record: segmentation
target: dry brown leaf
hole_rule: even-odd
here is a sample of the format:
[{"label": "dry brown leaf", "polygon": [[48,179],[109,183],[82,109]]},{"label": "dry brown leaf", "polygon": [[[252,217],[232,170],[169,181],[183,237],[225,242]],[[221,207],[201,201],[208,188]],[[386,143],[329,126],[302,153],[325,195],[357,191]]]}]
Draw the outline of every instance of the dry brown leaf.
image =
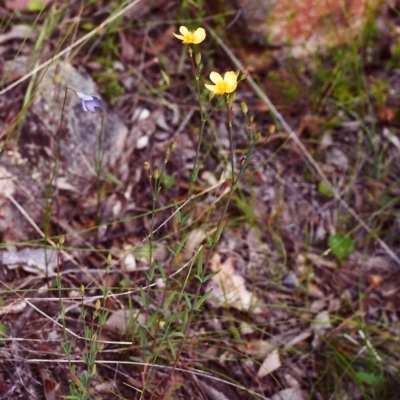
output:
[{"label": "dry brown leaf", "polygon": [[384,128],[382,132],[383,136],[395,147],[398,149],[396,150],[400,150],[400,141],[398,137],[392,132],[388,128]]},{"label": "dry brown leaf", "polygon": [[59,384],[56,384],[50,373],[51,372],[46,369],[39,369],[39,372],[42,380],[44,392],[46,400],[56,400],[56,394]]},{"label": "dry brown leaf", "polygon": [[13,40],[23,40],[27,38],[31,39],[35,36],[33,31],[31,27],[27,25],[14,25],[9,31],[5,33],[0,35],[0,44],[2,44],[8,41]]},{"label": "dry brown leaf", "polygon": [[385,107],[379,110],[378,110],[377,114],[380,120],[385,122],[389,122],[393,120],[396,114],[396,109],[392,107]]},{"label": "dry brown leaf", "polygon": [[311,336],[312,336],[312,331],[310,330],[312,329],[303,331],[294,337],[288,342],[287,342],[283,348],[284,350],[288,350],[292,348],[299,343],[303,342]]},{"label": "dry brown leaf", "polygon": [[44,274],[49,275],[53,275],[57,268],[58,263],[57,252],[53,249],[31,248],[25,248],[18,251],[14,247],[10,247],[7,249],[0,251],[0,257],[2,264],[7,266],[10,269],[14,269],[20,267],[26,271],[38,275]]},{"label": "dry brown leaf", "polygon": [[135,252],[135,247],[130,244],[124,244],[123,246],[123,250],[121,251],[115,251],[113,255],[117,258],[121,260],[121,269],[125,272],[131,272],[136,271],[138,267],[137,262],[138,261]]},{"label": "dry brown leaf", "polygon": [[130,251],[128,254],[126,254],[122,260],[122,267],[125,272],[132,272],[136,270],[137,270],[137,265],[135,257]]},{"label": "dry brown leaf", "polygon": [[243,320],[240,324],[240,331],[242,335],[249,335],[253,333],[254,333],[255,329],[254,330],[254,325],[248,323],[244,321]]},{"label": "dry brown leaf", "polygon": [[[6,169],[4,167],[0,166],[0,192],[3,198],[4,197],[11,196],[14,194],[15,190],[15,186],[12,178],[12,174]],[[2,198],[1,201],[3,201]]]},{"label": "dry brown leaf", "polygon": [[271,400],[304,400],[309,397],[304,395],[306,394],[300,389],[298,388],[288,388],[275,393],[271,398]]},{"label": "dry brown leaf", "polygon": [[201,244],[206,240],[207,236],[204,230],[200,229],[193,229],[189,234],[189,236],[185,244],[184,253],[183,251],[184,258],[185,260],[189,260],[194,254]]},{"label": "dry brown leaf", "polygon": [[301,388],[301,384],[298,379],[295,378],[292,374],[288,373],[284,373],[283,376],[287,384],[290,388],[299,389]]},{"label": "dry brown leaf", "polygon": [[137,51],[130,41],[128,37],[127,39],[126,33],[122,30],[118,30],[119,40],[120,38],[121,52],[121,56],[124,61],[131,61],[135,60],[135,58]]},{"label": "dry brown leaf", "polygon": [[312,262],[315,265],[319,267],[325,267],[333,269],[337,269],[337,263],[333,261],[328,260],[324,258],[319,255],[311,253],[307,253],[307,255],[306,256],[302,254],[298,256],[298,261],[299,265],[304,265],[307,259],[308,260]]},{"label": "dry brown leaf", "polygon": [[8,314],[17,314],[21,312],[26,308],[27,304],[24,300],[18,300],[8,304],[1,307],[0,308],[0,316]]},{"label": "dry brown leaf", "polygon": [[106,381],[108,382],[103,382],[96,385],[94,387],[95,392],[99,394],[107,394],[112,392],[116,390],[116,382],[114,381]]},{"label": "dry brown leaf", "polygon": [[251,311],[255,314],[260,314],[263,310],[255,304],[259,304],[259,301],[255,295],[246,289],[245,279],[235,271],[233,258],[229,257],[221,264],[221,256],[217,253],[214,253],[211,260],[211,269],[215,272],[219,271],[209,282],[208,289],[212,289],[213,294],[211,298],[211,303],[215,302],[217,306],[221,306],[232,307],[242,311]]},{"label": "dry brown leaf", "polygon": [[[391,268],[391,264],[387,257],[380,256],[376,256],[370,255],[366,260],[364,256],[361,261],[361,258],[360,261],[360,265],[362,261],[362,264],[364,269],[369,270],[374,269],[372,270],[389,271]],[[379,192],[378,194],[377,192],[370,194],[376,198],[377,198],[383,194],[384,190],[383,188]],[[400,195],[400,191],[398,194],[392,193],[396,196]]]},{"label": "dry brown leaf", "polygon": [[217,185],[218,181],[217,177],[212,172],[208,171],[204,171],[201,175],[202,180],[203,180],[210,186],[212,186]]},{"label": "dry brown leaf", "polygon": [[274,350],[268,355],[262,364],[258,372],[257,371],[257,376],[258,378],[262,378],[270,374],[282,366],[278,350]]},{"label": "dry brown leaf", "polygon": [[315,333],[312,343],[313,348],[316,348],[319,344],[321,340],[321,336],[324,335],[325,332],[333,326],[331,324],[329,312],[325,310],[317,314],[312,322],[312,327]]},{"label": "dry brown leaf", "polygon": [[207,384],[201,381],[199,381],[199,383],[203,390],[211,400],[230,400],[230,398],[226,397],[226,395],[222,392],[215,388],[211,386],[207,383]]},{"label": "dry brown leaf", "polygon": [[328,311],[323,311],[319,313],[318,313],[314,319],[312,324],[315,331],[321,333],[322,333],[328,329],[331,328],[331,323],[329,313]]},{"label": "dry brown leaf", "polygon": [[124,336],[129,328],[129,324],[133,321],[133,323],[145,323],[146,319],[145,315],[136,310],[120,309],[113,312],[109,317],[105,323],[103,328],[106,332],[113,333],[119,336]]},{"label": "dry brown leaf", "polygon": [[371,286],[376,289],[378,287],[382,284],[383,280],[383,277],[379,275],[375,274],[371,274],[368,276],[368,280]]},{"label": "dry brown leaf", "polygon": [[274,350],[276,349],[276,346],[275,346],[270,343],[266,341],[260,340],[254,340],[244,344],[240,344],[236,346],[238,350],[253,357],[258,357],[262,358],[267,356],[269,354]]},{"label": "dry brown leaf", "polygon": [[322,290],[317,287],[316,285],[312,284],[310,284],[307,289],[308,294],[313,297],[316,298],[321,298],[325,297],[325,296]]}]

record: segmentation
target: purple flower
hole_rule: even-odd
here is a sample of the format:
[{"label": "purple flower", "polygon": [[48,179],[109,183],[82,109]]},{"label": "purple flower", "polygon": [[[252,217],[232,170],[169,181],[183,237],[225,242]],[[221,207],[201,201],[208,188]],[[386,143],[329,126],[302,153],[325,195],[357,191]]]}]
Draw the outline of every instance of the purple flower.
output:
[{"label": "purple flower", "polygon": [[77,96],[81,99],[83,109],[86,113],[87,111],[91,112],[95,112],[96,107],[101,109],[100,98],[96,96],[87,95],[81,92],[76,92]]}]

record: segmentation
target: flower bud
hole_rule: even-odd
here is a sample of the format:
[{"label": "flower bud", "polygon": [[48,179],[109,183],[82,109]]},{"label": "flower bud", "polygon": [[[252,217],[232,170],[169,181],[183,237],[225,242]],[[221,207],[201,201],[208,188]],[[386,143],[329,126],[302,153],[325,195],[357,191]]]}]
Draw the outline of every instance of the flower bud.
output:
[{"label": "flower bud", "polygon": [[197,53],[195,57],[195,61],[196,65],[197,65],[199,66],[201,62],[201,53]]},{"label": "flower bud", "polygon": [[256,130],[253,135],[253,138],[256,143],[260,138],[261,136],[261,134],[260,130]]},{"label": "flower bud", "polygon": [[179,142],[179,140],[180,139],[176,138],[171,145],[171,149],[172,151],[175,150],[175,149],[177,146]]},{"label": "flower bud", "polygon": [[245,71],[239,74],[238,82],[239,81],[241,81],[246,79],[249,74],[249,72],[250,71],[246,70]]},{"label": "flower bud", "polygon": [[275,131],[275,126],[274,124],[270,124],[268,128],[268,130],[269,134],[273,134]]}]

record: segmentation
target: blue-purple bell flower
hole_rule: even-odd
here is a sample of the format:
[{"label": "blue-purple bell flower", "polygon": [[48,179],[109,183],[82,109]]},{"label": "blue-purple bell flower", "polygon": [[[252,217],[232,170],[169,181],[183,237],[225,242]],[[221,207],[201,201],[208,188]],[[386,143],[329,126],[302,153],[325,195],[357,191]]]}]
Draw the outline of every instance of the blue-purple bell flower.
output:
[{"label": "blue-purple bell flower", "polygon": [[86,113],[87,111],[91,112],[95,112],[97,107],[101,109],[100,98],[96,96],[87,95],[81,92],[76,92],[77,96],[81,99],[83,109]]}]

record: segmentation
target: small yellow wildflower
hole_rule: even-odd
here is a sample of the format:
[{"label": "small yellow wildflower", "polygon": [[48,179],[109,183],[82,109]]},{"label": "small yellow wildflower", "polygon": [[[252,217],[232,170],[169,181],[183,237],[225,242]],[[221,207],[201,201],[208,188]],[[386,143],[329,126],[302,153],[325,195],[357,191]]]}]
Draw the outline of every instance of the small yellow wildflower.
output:
[{"label": "small yellow wildflower", "polygon": [[223,77],[218,73],[214,71],[210,73],[210,80],[216,85],[205,84],[205,87],[216,95],[222,95],[226,93],[231,93],[235,91],[237,87],[237,76],[236,72],[232,71],[226,72]]},{"label": "small yellow wildflower", "polygon": [[175,37],[181,40],[182,40],[183,44],[198,44],[205,40],[206,34],[204,28],[198,28],[194,31],[189,31],[187,27],[183,26],[182,25],[179,29],[180,35],[173,33]]}]

